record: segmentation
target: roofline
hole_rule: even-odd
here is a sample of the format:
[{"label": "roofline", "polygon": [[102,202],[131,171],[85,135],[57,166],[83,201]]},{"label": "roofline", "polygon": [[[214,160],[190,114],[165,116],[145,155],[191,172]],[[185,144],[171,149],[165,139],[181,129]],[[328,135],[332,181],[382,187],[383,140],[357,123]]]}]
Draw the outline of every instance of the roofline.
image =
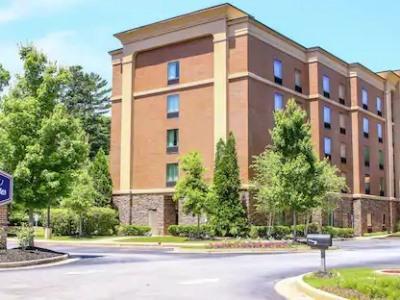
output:
[{"label": "roofline", "polygon": [[108,54],[111,55],[119,54],[123,52],[123,48],[120,48],[116,49],[108,51]]},{"label": "roofline", "polygon": [[395,73],[400,71],[400,70],[386,70],[384,71],[380,71],[376,73],[380,76],[381,76],[380,74],[388,73],[392,74],[397,77],[400,78],[400,74]]},{"label": "roofline", "polygon": [[[299,43],[276,30],[268,26],[251,15],[243,10],[227,2],[224,3],[219,4],[187,13],[182,14],[169,18],[161,20],[148,24],[137,27],[130,29],[114,34],[114,37],[118,38],[122,35],[130,33],[143,28],[148,27],[170,21],[180,18],[185,17],[204,12],[218,8],[224,7],[230,7],[235,9],[247,16],[248,16],[250,22],[254,22],[255,24],[263,27],[275,35],[303,51],[308,52],[317,51],[322,53],[328,56],[334,60],[347,67],[359,67],[363,69],[375,77],[381,80],[385,80],[377,74],[383,72],[374,72],[369,68],[359,62],[349,63],[334,54],[319,46],[307,47]],[[121,48],[109,52],[110,55],[116,54],[123,49]],[[400,70],[393,70],[392,72],[400,71]],[[400,77],[400,76],[394,73],[396,76]]]},{"label": "roofline", "polygon": [[113,35],[114,37],[118,38],[118,36],[125,34],[147,27],[162,23],[171,21],[179,18],[186,17],[192,15],[201,13],[210,10],[226,6],[227,7],[231,7],[250,17],[250,18],[254,18],[254,17],[241,9],[229,3],[225,2],[226,3],[219,4],[205,8],[190,12],[178,15],[170,18],[164,19],[151,23],[119,32]]}]

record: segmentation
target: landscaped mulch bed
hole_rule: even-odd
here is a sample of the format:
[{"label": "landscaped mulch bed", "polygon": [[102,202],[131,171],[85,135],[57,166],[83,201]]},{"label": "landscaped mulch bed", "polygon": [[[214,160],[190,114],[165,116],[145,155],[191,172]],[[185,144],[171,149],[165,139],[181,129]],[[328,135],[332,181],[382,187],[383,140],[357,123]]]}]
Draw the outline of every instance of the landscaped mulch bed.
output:
[{"label": "landscaped mulch bed", "polygon": [[20,249],[22,248],[17,248],[5,250],[0,250],[0,266],[2,262],[3,263],[15,262],[26,261],[32,261],[47,258],[52,258],[64,255],[64,253],[57,252],[50,250],[42,248],[34,247],[30,247],[25,250]]}]

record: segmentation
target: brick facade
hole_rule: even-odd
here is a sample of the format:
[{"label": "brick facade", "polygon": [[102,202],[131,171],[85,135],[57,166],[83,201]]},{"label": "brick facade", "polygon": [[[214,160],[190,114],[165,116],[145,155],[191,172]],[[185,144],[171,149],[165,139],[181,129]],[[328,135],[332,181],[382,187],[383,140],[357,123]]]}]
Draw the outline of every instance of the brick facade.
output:
[{"label": "brick facade", "polygon": [[5,204],[4,206],[0,206],[0,249],[6,249],[7,247],[7,234],[8,216],[8,212],[7,207]]},{"label": "brick facade", "polygon": [[[372,230],[383,230],[383,222],[394,225],[396,221],[400,191],[400,159],[393,154],[400,153],[400,125],[400,71],[375,72],[358,63],[349,63],[319,47],[307,48],[272,30],[243,11],[229,4],[223,4],[116,34],[123,48],[111,51],[113,75],[110,168],[113,181],[114,202],[119,207],[121,222],[130,223],[153,224],[155,232],[166,232],[167,225],[177,221],[171,200],[163,197],[174,192],[167,180],[166,165],[178,164],[182,156],[191,151],[200,151],[206,169],[205,177],[208,182],[212,182],[216,144],[219,138],[225,139],[228,131],[235,135],[241,181],[245,191],[254,174],[251,166],[254,156],[260,154],[272,141],[268,133],[273,127],[275,105],[283,106],[292,98],[307,112],[311,128],[312,140],[318,159],[327,156],[345,178],[349,189],[333,214],[312,215],[326,224],[348,227],[354,225],[359,234]],[[252,224],[267,224],[266,214],[258,213],[247,191],[241,195]],[[174,151],[167,151],[166,134],[171,128],[178,132]],[[168,98],[172,96],[178,99],[178,111],[172,116],[167,113]],[[195,219],[179,211],[179,224],[195,223]],[[177,68],[174,80],[168,78],[168,69],[172,61]],[[292,219],[291,213],[278,217],[283,222]],[[365,92],[369,103],[362,103]],[[306,216],[299,216],[298,221],[302,223]],[[364,155],[367,150],[370,154],[367,161]]]},{"label": "brick facade", "polygon": [[150,226],[152,229],[152,235],[158,235],[167,234],[168,227],[173,224],[176,224],[176,206],[170,195],[156,194],[144,194],[142,195],[118,195],[113,197],[113,202],[119,212],[120,222],[123,224],[129,224]]}]

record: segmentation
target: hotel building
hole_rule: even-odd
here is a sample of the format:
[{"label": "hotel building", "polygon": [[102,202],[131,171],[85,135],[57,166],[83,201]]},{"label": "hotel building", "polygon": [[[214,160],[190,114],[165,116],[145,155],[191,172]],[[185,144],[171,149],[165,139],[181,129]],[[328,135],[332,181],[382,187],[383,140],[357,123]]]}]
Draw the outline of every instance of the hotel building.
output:
[{"label": "hotel building", "polygon": [[400,71],[387,71],[376,73],[359,63],[349,63],[319,47],[307,48],[268,27],[245,12],[229,4],[223,4],[116,34],[123,47],[111,52],[113,73],[112,90],[111,167],[113,183],[113,202],[118,207],[121,223],[151,225],[154,234],[164,234],[170,224],[192,222],[191,216],[184,216],[172,200],[174,185],[178,177],[178,158],[189,151],[200,151],[207,169],[206,178],[211,181],[216,142],[231,132],[235,134],[243,189],[242,200],[249,205],[248,209],[252,222],[253,210],[247,188],[252,175],[250,167],[253,156],[261,153],[271,141],[268,131],[273,127],[273,110],[282,108],[291,97],[308,112],[316,152],[321,159],[327,156],[346,178],[349,191],[343,194],[337,209],[323,221],[335,226],[354,227],[357,236],[369,231],[380,231],[394,227],[399,218],[400,176]]}]

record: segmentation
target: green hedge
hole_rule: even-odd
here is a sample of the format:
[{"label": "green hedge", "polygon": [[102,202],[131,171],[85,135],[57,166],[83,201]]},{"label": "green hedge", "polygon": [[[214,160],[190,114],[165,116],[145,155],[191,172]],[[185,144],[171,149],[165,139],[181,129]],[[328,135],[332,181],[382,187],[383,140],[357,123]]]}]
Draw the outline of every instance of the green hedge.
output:
[{"label": "green hedge", "polygon": [[[172,236],[176,236],[192,238],[197,238],[198,234],[197,229],[198,231],[197,225],[172,225],[168,227],[168,231]],[[215,236],[215,227],[210,225],[208,225],[202,224],[204,225],[200,225],[200,238],[211,238]]]},{"label": "green hedge", "polygon": [[121,225],[119,226],[118,227],[118,235],[123,236],[145,236],[150,234],[151,229],[149,226],[131,225]]},{"label": "green hedge", "polygon": [[[83,222],[83,231],[85,235],[110,235],[114,233],[118,222],[116,210],[110,208],[92,207],[89,211]],[[78,217],[68,209],[51,209],[51,226],[53,230],[53,234],[59,236],[73,236],[78,234]],[[47,224],[47,211],[42,211],[42,220],[43,224]]]},{"label": "green hedge", "polygon": [[[293,230],[293,226],[280,226],[276,225],[272,227],[270,232],[270,236],[268,236],[268,226],[252,226],[250,232],[250,238],[272,238],[278,240],[288,238],[292,234]],[[354,236],[354,230],[351,228],[341,228],[329,226],[325,226],[321,229],[323,233],[331,234],[333,238],[334,237],[349,238]],[[304,231],[305,225],[301,224],[296,226],[296,232],[298,237],[304,237]],[[318,224],[314,223],[309,224],[308,233],[318,233]]]},{"label": "green hedge", "polygon": [[322,228],[322,233],[331,234],[333,238],[334,237],[346,238],[350,238],[354,236],[354,232],[353,228],[341,228],[329,226],[326,226]]}]

